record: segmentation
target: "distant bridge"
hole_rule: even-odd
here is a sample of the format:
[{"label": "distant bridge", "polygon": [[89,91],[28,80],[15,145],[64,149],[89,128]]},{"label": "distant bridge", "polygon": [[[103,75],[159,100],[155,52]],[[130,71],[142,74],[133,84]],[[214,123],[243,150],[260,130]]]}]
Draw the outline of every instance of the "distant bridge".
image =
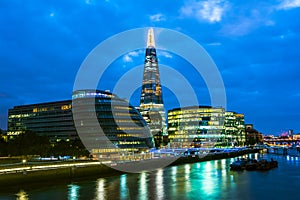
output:
[{"label": "distant bridge", "polygon": [[298,144],[296,143],[300,144],[300,139],[283,138],[271,138],[269,139],[263,139],[263,142],[269,144],[289,144],[287,145]]}]

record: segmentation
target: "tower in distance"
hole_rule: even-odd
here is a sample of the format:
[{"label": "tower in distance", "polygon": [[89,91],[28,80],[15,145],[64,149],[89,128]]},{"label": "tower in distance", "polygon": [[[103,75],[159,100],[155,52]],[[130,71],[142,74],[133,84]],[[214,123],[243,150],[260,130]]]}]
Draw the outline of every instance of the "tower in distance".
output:
[{"label": "tower in distance", "polygon": [[163,146],[163,138],[167,135],[166,126],[166,121],[165,112],[162,93],[162,87],[161,87],[159,70],[157,57],[155,45],[154,32],[152,27],[148,31],[146,52],[145,55],[144,67],[142,87],[140,102],[140,111],[142,115],[146,121],[150,129],[150,131],[154,138],[155,142],[155,146],[159,148]]}]

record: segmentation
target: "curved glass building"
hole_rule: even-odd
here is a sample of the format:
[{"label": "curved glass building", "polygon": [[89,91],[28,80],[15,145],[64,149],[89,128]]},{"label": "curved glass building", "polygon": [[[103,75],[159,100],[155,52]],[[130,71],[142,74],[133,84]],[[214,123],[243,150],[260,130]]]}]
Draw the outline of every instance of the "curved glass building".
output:
[{"label": "curved glass building", "polygon": [[114,94],[106,91],[94,90],[78,90],[73,92],[72,96],[73,116],[75,125],[78,133],[82,141],[90,152],[100,158],[109,158],[110,160],[117,159],[127,159],[132,155],[146,152],[154,146],[153,139],[150,133],[150,131],[145,121],[139,112],[124,99],[120,98]]}]

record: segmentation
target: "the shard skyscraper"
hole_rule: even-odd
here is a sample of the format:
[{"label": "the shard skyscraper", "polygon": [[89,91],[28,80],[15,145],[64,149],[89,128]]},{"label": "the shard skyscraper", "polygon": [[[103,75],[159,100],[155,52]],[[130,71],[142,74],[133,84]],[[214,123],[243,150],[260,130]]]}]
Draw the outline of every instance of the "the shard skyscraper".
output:
[{"label": "the shard skyscraper", "polygon": [[156,147],[160,147],[164,145],[163,143],[163,139],[167,134],[166,125],[165,112],[162,93],[162,89],[160,81],[160,77],[155,45],[154,34],[153,27],[148,30],[147,44],[145,56],[143,77],[142,88],[140,102],[140,111],[142,115],[146,121],[150,129],[150,131],[154,137]]}]

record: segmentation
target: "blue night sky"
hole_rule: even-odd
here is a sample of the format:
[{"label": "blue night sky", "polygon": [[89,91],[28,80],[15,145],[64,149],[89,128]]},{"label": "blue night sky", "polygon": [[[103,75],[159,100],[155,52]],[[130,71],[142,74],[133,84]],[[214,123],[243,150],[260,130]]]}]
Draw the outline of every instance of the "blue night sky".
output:
[{"label": "blue night sky", "polygon": [[[300,132],[300,89],[300,52],[299,48],[300,40],[300,0],[268,0],[264,1],[252,0],[246,1],[234,0],[188,0],[184,1],[164,0],[143,1],[137,0],[118,1],[106,0],[43,0],[39,1],[35,0],[22,1],[14,0],[0,0],[0,76],[0,129],[7,129],[7,111],[14,106],[19,105],[70,99],[76,74],[86,56],[101,42],[114,35],[129,29],[147,27],[158,27],[172,29],[187,35],[203,46],[217,65],[225,84],[227,99],[227,109],[245,114],[246,123],[253,123],[256,129],[266,134],[278,134],[289,129]],[[207,91],[201,77],[189,76],[193,72],[186,67],[185,61],[170,53],[161,51],[158,55],[160,63],[173,67],[181,72],[199,92],[199,102],[206,105],[210,103]],[[107,81],[100,89],[112,89],[113,81],[122,76],[115,72],[123,73],[131,67],[143,64],[144,51],[135,51],[121,57],[112,64],[111,69],[106,71]],[[172,99],[171,92],[164,88],[164,97],[167,110],[177,106],[176,100]],[[139,102],[131,96],[132,102],[135,106]],[[138,97],[139,91],[134,95]]]}]

